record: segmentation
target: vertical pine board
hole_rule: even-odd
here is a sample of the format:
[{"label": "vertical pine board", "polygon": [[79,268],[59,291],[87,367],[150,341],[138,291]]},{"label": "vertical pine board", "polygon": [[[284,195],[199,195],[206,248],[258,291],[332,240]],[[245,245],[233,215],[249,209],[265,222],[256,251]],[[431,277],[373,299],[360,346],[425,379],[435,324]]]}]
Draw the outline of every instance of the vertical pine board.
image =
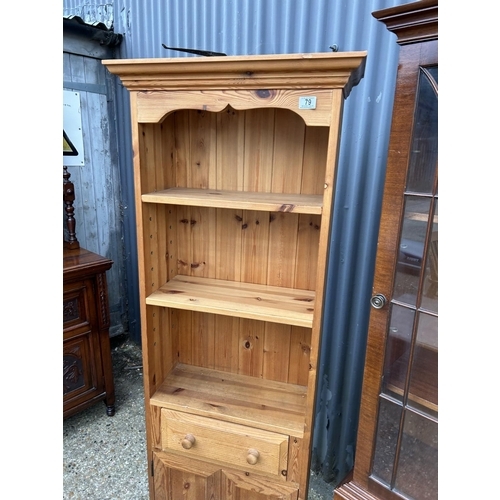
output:
[{"label": "vertical pine board", "polygon": [[288,382],[291,383],[306,386],[308,381],[309,364],[311,347],[311,329],[293,326],[291,328],[290,354],[288,378]]},{"label": "vertical pine board", "polygon": [[[289,459],[289,463],[287,477],[288,481],[296,482],[300,482],[301,478],[300,462],[300,457],[302,453],[302,440],[296,437],[290,436],[289,445],[288,455]],[[300,498],[304,498],[301,495]]]},{"label": "vertical pine board", "polygon": [[265,322],[246,319],[240,319],[239,354],[238,373],[245,375],[262,378],[263,374],[264,353],[265,333]]},{"label": "vertical pine board", "polygon": [[243,210],[220,209],[216,209],[217,218],[216,233],[216,278],[220,279],[229,280],[240,281],[241,277],[241,260]]},{"label": "vertical pine board", "polygon": [[217,126],[217,164],[216,185],[217,189],[238,190],[242,190],[243,184],[244,149],[245,121],[245,112],[241,111],[237,111],[230,107],[225,110],[216,114]]},{"label": "vertical pine board", "polygon": [[216,248],[216,209],[199,207],[191,207],[190,229],[192,242],[191,243],[192,254],[190,264],[190,274],[194,276],[208,277],[212,278],[215,277],[215,268],[216,262],[215,258]]},{"label": "vertical pine board", "polygon": [[176,159],[175,155],[176,151],[175,140],[175,113],[170,113],[159,126],[161,131],[161,139],[163,151],[162,160],[162,179],[159,178],[158,189],[163,189],[176,186],[176,172],[175,163]]},{"label": "vertical pine board", "polygon": [[243,211],[242,230],[242,268],[241,281],[260,284],[266,284],[267,280],[268,266],[267,256],[269,249],[269,213],[258,211]]},{"label": "vertical pine board", "polygon": [[192,219],[191,212],[192,208],[188,206],[177,206],[175,211],[176,215],[174,222],[176,229],[175,233],[177,237],[177,274],[190,276],[191,271],[191,265],[193,252],[192,249],[192,235],[191,223]]},{"label": "vertical pine board", "polygon": [[180,341],[180,331],[179,331],[181,323],[180,315],[182,312],[181,310],[172,308],[166,308],[166,311],[168,311],[170,323],[170,335],[172,338],[172,355],[173,367],[180,361],[180,348],[181,350]]},{"label": "vertical pine board", "polygon": [[[244,182],[243,187],[245,191],[254,192],[271,192],[274,134],[274,123],[275,109],[256,109],[247,111],[245,117],[244,172]],[[265,212],[247,211],[244,215],[243,223],[247,226],[243,233],[242,250],[242,281],[263,284],[267,283],[269,240],[269,214]]]},{"label": "vertical pine board", "polygon": [[160,317],[160,333],[162,345],[163,374],[162,375],[162,381],[175,365],[177,361],[177,352],[178,348],[177,341],[177,336],[173,334],[172,323],[172,310],[167,308],[158,308]]},{"label": "vertical pine board", "polygon": [[303,168],[302,183],[300,192],[303,194],[323,194],[324,190],[325,172],[327,155],[328,137],[329,129],[326,127],[306,127],[304,147]]},{"label": "vertical pine board", "polygon": [[297,250],[298,214],[278,212],[270,214],[269,244],[268,261],[267,284],[276,286],[289,287],[293,287],[295,280],[295,262]]},{"label": "vertical pine board", "polygon": [[193,344],[192,327],[193,321],[192,317],[193,313],[190,311],[179,310],[176,315],[176,323],[178,334],[179,355],[178,360],[180,363],[193,364],[192,353],[193,355]]},{"label": "vertical pine board", "polygon": [[216,116],[214,113],[202,111],[189,111],[190,149],[190,160],[188,164],[188,186],[194,188],[216,188],[215,172],[216,156]]},{"label": "vertical pine board", "polygon": [[[295,287],[305,289],[314,290],[316,285],[316,272],[319,244],[319,231],[321,224],[320,216],[304,215],[299,215],[299,224],[295,276]],[[305,135],[301,194],[323,194],[324,188],[329,128],[325,127],[306,127]]]},{"label": "vertical pine board", "polygon": [[[157,234],[156,238],[158,256],[157,254],[156,274],[154,278],[155,283],[154,288],[162,286],[168,279],[168,261],[167,263],[168,244],[167,240],[168,236],[168,214],[166,206],[157,207]],[[155,189],[161,189],[165,186],[164,147],[163,135],[161,129],[161,125],[157,124],[154,127],[153,141],[154,155]]]},{"label": "vertical pine board", "polygon": [[189,115],[187,111],[176,111],[173,115],[173,119],[175,124],[174,155],[175,177],[176,187],[190,187],[188,183],[188,166],[191,162],[190,147],[189,120]]},{"label": "vertical pine board", "polygon": [[288,110],[281,110],[277,109],[275,116],[274,151],[272,181],[272,191],[276,193],[296,193],[300,192],[302,180],[302,173],[303,153],[305,134],[305,124],[301,117]]},{"label": "vertical pine board", "polygon": [[240,329],[240,322],[243,321],[236,317],[215,315],[215,337],[217,344],[217,348],[215,354],[214,368],[233,373],[238,373],[239,355],[239,342],[238,333]]},{"label": "vertical pine board", "polygon": [[319,215],[300,214],[298,220],[297,251],[295,265],[295,278],[294,287],[301,289],[315,290],[316,282],[316,268],[318,260],[319,238],[321,219]]},{"label": "vertical pine board", "polygon": [[[217,125],[217,164],[216,187],[220,189],[236,190],[242,188],[243,162],[244,113],[237,112],[231,108],[216,115]],[[216,209],[217,223],[217,253],[216,278],[240,281],[241,273],[241,243],[242,211]]]},{"label": "vertical pine board", "polygon": [[162,381],[162,362],[161,358],[162,354],[161,344],[161,337],[160,318],[158,314],[158,308],[151,306],[146,306],[146,320],[148,332],[147,331],[148,355],[149,366],[148,373],[148,384],[146,384],[149,390],[149,394],[146,394],[147,399],[152,396]]},{"label": "vertical pine board", "polygon": [[[272,183],[272,191],[278,193],[293,193],[300,192],[302,177],[303,148],[305,133],[305,125],[302,119],[294,113],[287,110],[275,110],[275,126]],[[298,219],[297,214],[279,213],[271,213],[270,218],[270,240],[268,258],[268,284],[289,287],[294,287],[295,264],[297,245]]]},{"label": "vertical pine board", "polygon": [[286,382],[288,381],[290,347],[290,335],[291,327],[288,325],[269,323],[265,323],[264,355],[263,358],[263,378],[265,379]]},{"label": "vertical pine board", "polygon": [[168,275],[167,277],[167,281],[174,278],[178,273],[179,260],[178,247],[179,246],[177,232],[177,222],[178,218],[177,213],[177,206],[170,205],[165,208],[166,212],[167,245],[166,254]]},{"label": "vertical pine board", "polygon": [[206,368],[214,368],[216,355],[215,348],[215,339],[214,335],[215,319],[214,315],[202,313],[193,312],[192,317],[192,360],[194,365]]},{"label": "vertical pine board", "polygon": [[244,180],[243,184],[244,190],[252,192],[271,192],[274,133],[274,125],[275,109],[257,109],[246,111],[245,126],[244,165]]}]

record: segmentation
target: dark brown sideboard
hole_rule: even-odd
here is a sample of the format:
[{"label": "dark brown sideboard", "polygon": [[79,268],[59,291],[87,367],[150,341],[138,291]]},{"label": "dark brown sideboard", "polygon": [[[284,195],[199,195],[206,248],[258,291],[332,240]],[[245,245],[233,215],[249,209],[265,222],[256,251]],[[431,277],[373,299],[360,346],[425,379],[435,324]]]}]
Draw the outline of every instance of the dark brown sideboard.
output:
[{"label": "dark brown sideboard", "polygon": [[113,265],[113,261],[82,248],[69,249],[64,247],[63,252],[63,418],[67,418],[99,401],[105,401],[107,415],[113,416],[115,412],[115,397],[109,334],[109,311],[106,272]]}]

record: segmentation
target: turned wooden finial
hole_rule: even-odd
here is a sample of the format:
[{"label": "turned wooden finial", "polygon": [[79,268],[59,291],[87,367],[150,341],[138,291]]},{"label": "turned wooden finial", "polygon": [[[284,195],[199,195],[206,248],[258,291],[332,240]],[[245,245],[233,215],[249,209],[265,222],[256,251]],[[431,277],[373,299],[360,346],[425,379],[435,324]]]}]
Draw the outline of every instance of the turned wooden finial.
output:
[{"label": "turned wooden finial", "polygon": [[66,216],[66,224],[69,236],[67,241],[64,241],[64,247],[71,249],[75,249],[80,247],[76,234],[76,221],[74,217],[74,210],[73,203],[75,199],[74,185],[69,180],[71,174],[67,171],[67,166],[63,166],[63,198],[65,206]]}]

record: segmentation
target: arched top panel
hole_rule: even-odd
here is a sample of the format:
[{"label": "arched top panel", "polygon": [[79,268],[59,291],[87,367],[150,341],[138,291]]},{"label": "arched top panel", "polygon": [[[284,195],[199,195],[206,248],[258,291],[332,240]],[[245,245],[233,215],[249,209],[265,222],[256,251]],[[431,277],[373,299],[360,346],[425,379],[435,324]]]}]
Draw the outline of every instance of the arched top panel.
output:
[{"label": "arched top panel", "polygon": [[332,117],[334,91],[338,95],[340,91],[329,90],[325,89],[305,90],[296,89],[292,90],[230,90],[218,91],[202,90],[180,91],[145,91],[137,93],[137,122],[142,123],[159,123],[171,112],[182,109],[189,109],[215,112],[219,112],[230,106],[236,110],[243,110],[261,108],[278,108],[291,110],[301,116],[307,126],[330,126]]}]

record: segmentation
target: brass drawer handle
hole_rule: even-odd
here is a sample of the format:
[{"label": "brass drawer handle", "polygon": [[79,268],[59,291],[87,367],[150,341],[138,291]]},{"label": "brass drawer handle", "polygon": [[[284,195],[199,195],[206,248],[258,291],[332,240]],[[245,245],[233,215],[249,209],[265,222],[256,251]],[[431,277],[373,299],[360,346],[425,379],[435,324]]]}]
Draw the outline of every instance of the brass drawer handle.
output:
[{"label": "brass drawer handle", "polygon": [[193,434],[187,434],[181,442],[182,447],[185,449],[191,449],[193,445],[194,445],[196,440]]},{"label": "brass drawer handle", "polygon": [[257,449],[250,449],[248,450],[247,459],[247,463],[251,465],[255,465],[258,461],[260,455]]}]

